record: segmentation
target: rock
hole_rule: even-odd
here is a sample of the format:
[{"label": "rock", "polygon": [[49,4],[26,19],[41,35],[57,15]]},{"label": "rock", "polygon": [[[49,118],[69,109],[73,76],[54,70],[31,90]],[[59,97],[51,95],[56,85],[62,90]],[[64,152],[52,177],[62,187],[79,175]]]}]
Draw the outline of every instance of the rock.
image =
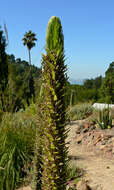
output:
[{"label": "rock", "polygon": [[91,190],[102,190],[104,189],[100,186],[102,185],[94,185],[89,187],[91,187]]},{"label": "rock", "polygon": [[102,145],[98,148],[101,150],[105,149],[106,145]]},{"label": "rock", "polygon": [[76,134],[80,134],[81,130],[81,126],[77,125],[76,128]]},{"label": "rock", "polygon": [[84,128],[89,129],[91,125],[89,124],[91,123],[84,123]]},{"label": "rock", "polygon": [[108,152],[111,152],[112,151],[112,147],[110,146],[108,146],[107,149]]},{"label": "rock", "polygon": [[101,132],[97,131],[95,131],[94,134],[94,145],[96,145],[100,140],[101,142]]},{"label": "rock", "polygon": [[89,129],[85,128],[83,129],[83,133],[85,133],[89,131],[87,130]]},{"label": "rock", "polygon": [[84,180],[80,180],[82,181],[79,181],[76,188],[78,189],[76,190],[93,190],[86,184],[88,183]]},{"label": "rock", "polygon": [[99,131],[94,131],[94,137],[96,141],[99,137],[101,137],[101,132]]},{"label": "rock", "polygon": [[94,131],[92,130],[96,129],[95,125],[92,125],[89,129],[90,131]]},{"label": "rock", "polygon": [[102,140],[101,145],[106,145],[106,143],[107,142],[103,141]]},{"label": "rock", "polygon": [[97,139],[96,140],[94,143],[95,146],[100,140],[101,142],[101,137],[100,137]]},{"label": "rock", "polygon": [[106,134],[101,134],[102,140],[107,140],[113,136]]},{"label": "rock", "polygon": [[84,135],[80,135],[78,138],[77,136],[76,143],[80,144],[82,142],[83,136]]},{"label": "rock", "polygon": [[114,142],[114,137],[110,139],[112,140],[113,144]]}]

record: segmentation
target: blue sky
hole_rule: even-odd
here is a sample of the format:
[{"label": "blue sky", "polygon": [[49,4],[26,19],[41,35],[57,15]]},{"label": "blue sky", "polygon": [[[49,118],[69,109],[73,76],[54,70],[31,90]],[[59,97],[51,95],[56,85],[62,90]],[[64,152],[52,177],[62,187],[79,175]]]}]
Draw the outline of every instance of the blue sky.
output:
[{"label": "blue sky", "polygon": [[3,28],[3,22],[5,21],[7,26],[9,37],[9,45],[7,48],[7,52],[10,54],[14,54],[16,58],[20,57],[22,59],[28,60],[28,55],[26,47],[23,47],[22,40],[24,33],[31,29],[31,30],[37,34],[38,41],[35,47],[31,50],[32,56],[32,63],[39,67],[41,66],[41,53],[44,52],[45,41],[46,31],[48,21],[51,16],[56,16],[60,17],[62,23],[65,41],[65,53],[67,60],[66,62],[68,67],[68,74],[70,78],[77,79],[93,78],[104,74],[109,65],[114,59],[114,1],[112,0],[56,0],[58,1],[50,0],[5,0],[1,1],[0,16],[0,24]]}]

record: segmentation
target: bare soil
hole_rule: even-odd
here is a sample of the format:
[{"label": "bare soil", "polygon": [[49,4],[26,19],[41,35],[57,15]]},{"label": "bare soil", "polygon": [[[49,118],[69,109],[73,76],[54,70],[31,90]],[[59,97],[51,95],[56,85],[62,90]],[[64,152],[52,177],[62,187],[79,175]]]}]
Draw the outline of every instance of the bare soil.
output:
[{"label": "bare soil", "polygon": [[113,158],[111,159],[106,158],[101,154],[102,155],[98,154],[91,149],[91,151],[87,146],[79,144],[80,145],[76,144],[76,128],[81,121],[81,120],[76,123],[72,124],[68,126],[70,130],[68,136],[69,146],[69,155],[71,159],[71,161],[73,165],[78,165],[76,166],[81,167],[86,171],[85,178],[88,182],[90,186],[90,187],[94,187],[95,190],[99,189],[106,190],[114,190],[114,160]]}]

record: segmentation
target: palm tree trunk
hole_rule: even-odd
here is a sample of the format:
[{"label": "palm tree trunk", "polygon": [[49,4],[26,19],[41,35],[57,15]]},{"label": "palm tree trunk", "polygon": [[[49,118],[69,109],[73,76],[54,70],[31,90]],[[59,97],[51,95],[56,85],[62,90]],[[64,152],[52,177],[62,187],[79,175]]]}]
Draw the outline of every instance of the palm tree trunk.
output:
[{"label": "palm tree trunk", "polygon": [[31,58],[30,49],[28,47],[29,59],[29,64],[31,67]]},{"label": "palm tree trunk", "polygon": [[[30,49],[28,47],[29,58],[30,72],[29,85],[30,94],[30,98],[34,97],[33,98],[35,97],[34,85],[34,81],[32,75],[32,71],[31,58]],[[33,99],[33,101],[34,101],[34,100]]]}]

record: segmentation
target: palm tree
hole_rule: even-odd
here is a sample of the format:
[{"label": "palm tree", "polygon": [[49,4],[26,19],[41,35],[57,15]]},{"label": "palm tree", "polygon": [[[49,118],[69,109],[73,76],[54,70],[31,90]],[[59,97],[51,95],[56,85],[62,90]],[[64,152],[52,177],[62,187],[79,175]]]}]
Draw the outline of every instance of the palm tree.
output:
[{"label": "palm tree", "polygon": [[23,40],[23,44],[26,46],[27,46],[28,51],[29,55],[29,65],[31,65],[31,56],[30,52],[31,48],[33,48],[35,46],[35,42],[37,39],[36,38],[36,34],[34,33],[30,30],[29,31],[25,33],[24,38],[21,40]]},{"label": "palm tree", "polygon": [[[34,81],[31,71],[31,56],[30,52],[31,48],[33,48],[35,46],[35,42],[37,39],[36,38],[36,34],[34,33],[30,30],[29,31],[25,33],[24,38],[21,40],[23,40],[23,44],[26,46],[27,46],[28,51],[29,55],[29,59],[30,71],[29,86],[29,92],[30,90],[28,97],[29,98],[31,99],[33,96],[33,102],[35,97]],[[28,104],[29,106],[29,102],[28,100]]]}]

